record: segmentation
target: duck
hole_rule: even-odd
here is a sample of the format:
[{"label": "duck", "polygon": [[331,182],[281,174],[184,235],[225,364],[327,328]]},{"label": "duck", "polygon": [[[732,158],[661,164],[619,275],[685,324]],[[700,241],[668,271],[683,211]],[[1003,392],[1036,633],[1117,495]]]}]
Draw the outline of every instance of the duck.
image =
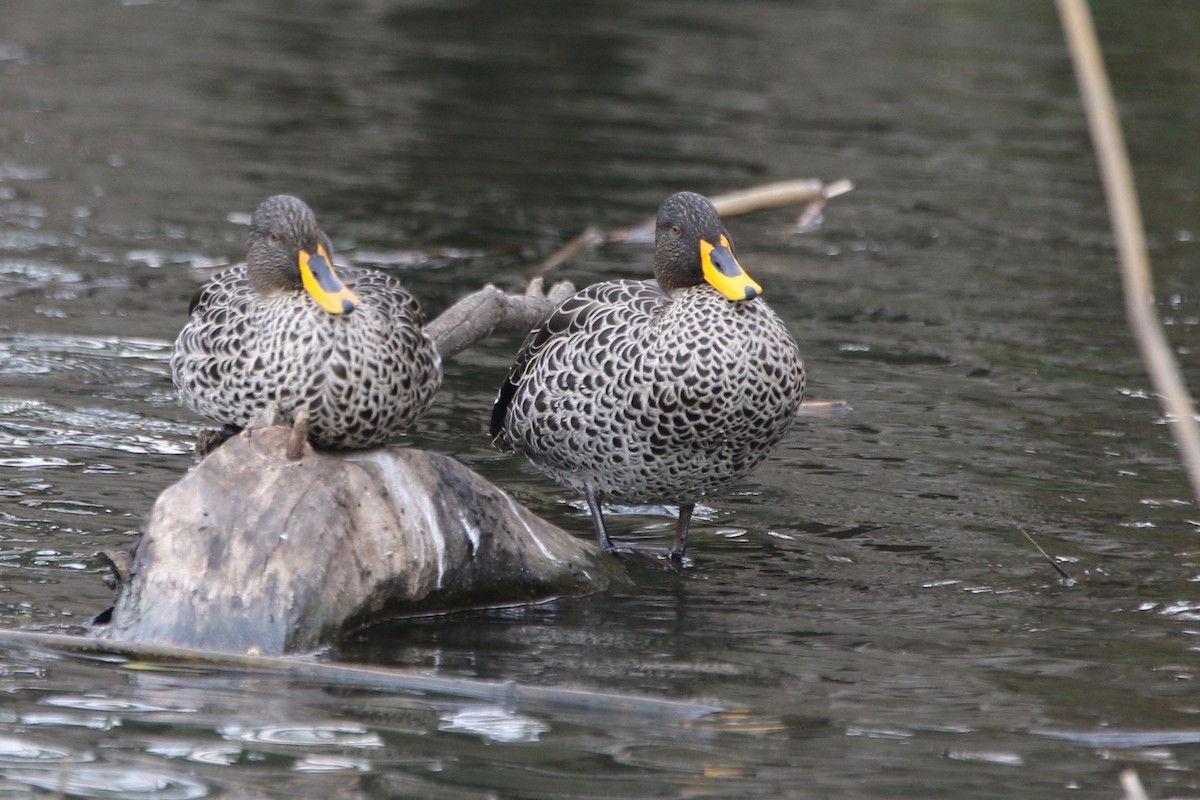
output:
[{"label": "duck", "polygon": [[308,441],[316,448],[333,450],[371,448],[384,443],[413,424],[431,406],[442,380],[441,360],[434,342],[424,330],[425,318],[418,300],[393,276],[372,270],[334,266],[332,243],[306,202],[291,195],[275,195],[259,203],[251,218],[244,263],[223,270],[197,291],[190,304],[188,320],[175,340],[169,366],[181,405],[235,433],[272,404],[291,417],[307,416]]},{"label": "duck", "polygon": [[565,300],[526,337],[494,401],[489,430],[496,448],[522,454],[540,471],[585,498],[600,549],[622,556],[635,551],[613,545],[603,514],[603,503],[677,505],[679,510],[673,540],[665,555],[668,565],[683,564],[691,519],[697,502],[723,490],[758,466],[789,432],[804,397],[806,374],[799,347],[789,330],[762,298],[762,288],[740,266],[729,234],[712,203],[699,193],[681,192],[667,197],[656,214],[654,280],[616,280],[591,285]]}]

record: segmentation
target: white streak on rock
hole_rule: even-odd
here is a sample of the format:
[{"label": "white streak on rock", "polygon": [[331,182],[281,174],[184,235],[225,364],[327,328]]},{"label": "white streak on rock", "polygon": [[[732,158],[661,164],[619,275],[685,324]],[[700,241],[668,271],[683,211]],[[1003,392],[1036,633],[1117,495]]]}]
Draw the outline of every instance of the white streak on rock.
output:
[{"label": "white streak on rock", "polygon": [[437,576],[436,587],[441,589],[445,570],[446,545],[445,534],[438,524],[438,518],[431,500],[431,494],[419,481],[413,479],[410,471],[396,459],[390,457],[386,451],[376,451],[365,455],[361,460],[369,461],[378,466],[385,481],[393,496],[391,502],[393,506],[413,511],[418,519],[423,518],[425,536],[416,537],[423,543],[428,539],[433,545],[435,551],[437,567]]},{"label": "white streak on rock", "polygon": [[557,558],[545,545],[525,520],[519,506],[504,492],[503,496],[509,505],[515,519],[520,522],[531,539],[542,553],[546,557],[555,563],[561,563],[561,559]]},{"label": "white streak on rock", "polygon": [[471,543],[472,547],[471,551],[472,555],[478,553],[481,543],[481,538],[482,534],[480,530],[469,522],[468,517],[465,511],[460,511],[458,516],[463,529],[466,533]]}]

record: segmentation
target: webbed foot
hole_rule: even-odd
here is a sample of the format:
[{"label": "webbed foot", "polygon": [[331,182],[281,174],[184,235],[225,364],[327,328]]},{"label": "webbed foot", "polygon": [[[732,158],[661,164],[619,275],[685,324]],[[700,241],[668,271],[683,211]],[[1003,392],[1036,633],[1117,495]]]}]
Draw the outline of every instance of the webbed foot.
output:
[{"label": "webbed foot", "polygon": [[690,569],[694,566],[692,560],[669,552],[659,552],[624,546],[612,546],[602,551],[639,566],[665,572],[680,574],[686,569]]}]

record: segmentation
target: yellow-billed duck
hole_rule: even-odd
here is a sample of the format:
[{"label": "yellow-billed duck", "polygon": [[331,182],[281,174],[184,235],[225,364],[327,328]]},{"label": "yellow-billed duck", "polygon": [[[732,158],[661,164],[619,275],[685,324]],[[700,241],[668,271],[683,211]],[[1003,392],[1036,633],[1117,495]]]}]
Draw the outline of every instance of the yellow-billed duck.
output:
[{"label": "yellow-billed duck", "polygon": [[377,447],[410,425],[428,409],[441,382],[441,362],[435,346],[423,329],[425,319],[417,301],[394,277],[376,271],[350,268],[333,269],[331,244],[308,205],[294,197],[279,194],[262,202],[252,216],[247,245],[247,261],[216,274],[193,298],[188,321],[176,339],[171,360],[172,377],[181,403],[202,416],[233,429],[245,426],[262,408],[275,403],[287,414],[308,411],[309,439],[316,447],[331,449]]},{"label": "yellow-billed duck", "polygon": [[675,563],[683,560],[690,521],[696,502],[724,488],[762,462],[790,428],[803,398],[805,373],[797,342],[760,296],[761,288],[740,268],[729,236],[710,200],[687,191],[670,196],[659,209],[656,226],[655,281],[620,280],[589,286],[562,303],[524,342],[494,404],[490,431],[497,446],[525,454],[538,469],[586,497],[601,549],[613,551],[600,506],[605,501],[679,504],[679,518],[669,556]]}]

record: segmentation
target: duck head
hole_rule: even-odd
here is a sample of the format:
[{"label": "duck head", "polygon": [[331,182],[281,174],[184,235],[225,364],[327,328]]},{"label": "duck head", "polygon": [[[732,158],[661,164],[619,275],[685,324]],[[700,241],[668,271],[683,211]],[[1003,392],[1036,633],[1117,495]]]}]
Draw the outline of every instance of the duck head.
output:
[{"label": "duck head", "polygon": [[665,199],[658,213],[656,228],[655,275],[660,286],[668,292],[707,282],[730,301],[750,300],[762,293],[761,287],[746,274],[734,256],[732,242],[713,204],[704,196],[690,192],[679,192]]},{"label": "duck head", "polygon": [[281,292],[306,292],[329,314],[340,315],[352,312],[359,302],[358,297],[344,285],[333,268],[331,241],[318,225],[314,214],[307,204],[297,198],[286,195],[277,195],[264,200],[252,215],[247,247],[247,272],[249,281],[255,290],[265,295]]}]

